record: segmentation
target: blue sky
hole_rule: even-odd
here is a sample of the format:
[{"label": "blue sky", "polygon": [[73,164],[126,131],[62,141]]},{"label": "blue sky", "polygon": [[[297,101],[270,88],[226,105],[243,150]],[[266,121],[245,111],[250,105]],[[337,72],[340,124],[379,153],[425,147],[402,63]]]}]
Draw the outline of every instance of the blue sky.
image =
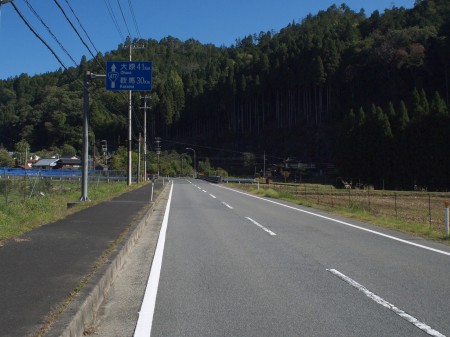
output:
[{"label": "blue sky", "polygon": [[[237,39],[251,34],[273,30],[278,31],[293,21],[298,22],[310,13],[315,14],[338,2],[323,0],[306,1],[298,0],[195,0],[188,1],[166,0],[157,2],[149,0],[58,0],[78,30],[88,42],[67,4],[72,7],[98,50],[104,52],[115,49],[123,41],[105,4],[110,3],[123,36],[127,36],[128,32],[118,5],[119,2],[132,37],[138,36],[130,9],[131,1],[141,38],[152,38],[158,40],[169,35],[184,40],[193,38],[203,43],[210,43],[229,46]],[[0,27],[0,79],[17,76],[24,72],[31,75],[57,70],[60,66],[57,60],[26,26],[9,3],[1,6]],[[89,53],[72,29],[53,0],[27,0],[77,63],[83,55],[89,56]],[[25,0],[13,1],[32,26],[53,49],[67,66],[72,66],[73,62],[62,50],[28,7]],[[383,12],[385,8],[398,7],[412,8],[415,0],[387,0],[367,1],[347,0],[346,4],[356,12],[363,8],[368,16],[375,10]]]}]

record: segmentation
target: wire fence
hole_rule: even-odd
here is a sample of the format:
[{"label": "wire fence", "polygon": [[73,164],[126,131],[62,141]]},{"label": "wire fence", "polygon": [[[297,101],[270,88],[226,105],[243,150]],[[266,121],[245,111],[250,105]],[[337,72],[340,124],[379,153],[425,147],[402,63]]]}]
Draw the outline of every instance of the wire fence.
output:
[{"label": "wire fence", "polygon": [[337,189],[333,186],[304,184],[282,184],[273,183],[269,184],[260,184],[260,188],[267,189],[272,189],[276,191],[289,193],[299,199],[309,201],[314,204],[323,205],[335,208],[340,207],[345,207],[356,208],[364,210],[375,215],[397,218],[405,221],[424,224],[430,227],[441,231],[445,229],[445,209],[444,202],[450,201],[450,193],[411,191],[407,192],[403,191],[388,191],[368,189]]},{"label": "wire fence", "polygon": [[[0,169],[0,204],[18,203],[23,202],[33,197],[38,197],[50,194],[62,194],[77,191],[81,192],[81,171],[69,170],[37,170],[7,169]],[[94,189],[100,184],[120,182],[127,180],[127,175],[125,171],[89,171],[88,177],[90,189]]]}]

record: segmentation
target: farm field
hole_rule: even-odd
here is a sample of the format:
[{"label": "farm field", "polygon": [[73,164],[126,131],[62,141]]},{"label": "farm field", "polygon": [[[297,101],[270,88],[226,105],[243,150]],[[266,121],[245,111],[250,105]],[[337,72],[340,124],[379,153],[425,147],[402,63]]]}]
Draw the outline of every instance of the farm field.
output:
[{"label": "farm field", "polygon": [[234,187],[265,196],[287,200],[299,204],[325,210],[376,224],[385,227],[429,238],[441,240],[445,240],[445,202],[450,202],[450,193],[444,192],[400,191],[349,189],[338,189],[330,185],[269,183],[271,184],[248,185],[244,184],[233,184]]}]

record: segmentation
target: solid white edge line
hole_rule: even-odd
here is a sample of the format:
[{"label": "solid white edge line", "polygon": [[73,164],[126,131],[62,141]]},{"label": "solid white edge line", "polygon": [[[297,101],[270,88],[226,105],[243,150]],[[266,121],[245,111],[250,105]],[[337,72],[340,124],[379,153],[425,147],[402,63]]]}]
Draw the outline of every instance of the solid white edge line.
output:
[{"label": "solid white edge line", "polygon": [[268,202],[284,207],[311,215],[331,221],[335,222],[357,229],[364,231],[387,238],[410,245],[417,247],[437,253],[448,256],[450,256],[450,252],[440,250],[419,244],[405,240],[389,235],[352,224],[325,216],[301,209],[287,205],[271,200],[260,197],[219,185],[220,188],[227,189],[234,192],[248,196]]},{"label": "solid white edge line", "polygon": [[145,292],[134,335],[134,337],[149,337],[151,333],[154,312],[158,288],[163,256],[166,234],[169,216],[171,202],[173,189],[173,182],[172,184],[160,232],[154,256],[150,273]]},{"label": "solid white edge line", "polygon": [[276,233],[275,233],[267,228],[263,226],[256,221],[249,217],[246,217],[246,219],[247,219],[265,231],[270,235],[272,236],[276,236]]},{"label": "solid white edge line", "polygon": [[338,271],[334,269],[326,269],[330,272],[363,293],[368,297],[377,303],[390,310],[423,331],[432,336],[439,337],[444,337],[446,336],[437,331],[431,328],[431,327],[412,316],[408,314],[404,311],[375,294],[360,284],[349,277]]}]

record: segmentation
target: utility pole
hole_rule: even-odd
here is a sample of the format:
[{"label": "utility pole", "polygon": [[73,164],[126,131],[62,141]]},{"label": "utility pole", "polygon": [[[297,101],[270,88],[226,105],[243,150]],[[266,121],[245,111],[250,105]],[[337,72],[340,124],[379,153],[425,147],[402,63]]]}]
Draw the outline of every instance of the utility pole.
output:
[{"label": "utility pole", "polygon": [[156,137],[155,140],[155,148],[157,156],[158,163],[157,166],[157,171],[158,169],[157,175],[159,179],[160,169],[160,159],[161,149],[160,142],[161,144],[161,139],[160,137]]},{"label": "utility pole", "polygon": [[79,201],[89,201],[88,192],[88,176],[89,148],[88,128],[89,130],[89,114],[90,110],[89,95],[89,90],[90,80],[97,78],[106,78],[106,75],[94,74],[87,71],[84,77],[83,96],[83,108],[84,112],[83,117],[83,145],[82,168],[82,195]]},{"label": "utility pole", "polygon": [[138,157],[137,174],[137,183],[141,182],[140,181],[141,162],[141,142],[142,142],[141,138],[141,134],[139,131],[139,140]]},{"label": "utility pole", "polygon": [[[129,94],[128,121],[128,178],[128,186],[130,186],[132,182],[132,123],[131,125],[132,119],[132,92],[133,91],[129,90]],[[135,49],[144,49],[144,47],[140,46],[142,47],[133,46],[131,41],[131,37],[129,36],[128,35],[129,49],[129,60],[131,63],[132,59],[132,50]]]},{"label": "utility pole", "polygon": [[266,155],[264,150],[264,157],[263,172],[263,178],[265,181],[266,167]]},{"label": "utility pole", "polygon": [[147,181],[147,109],[151,108],[149,107],[147,107],[147,99],[151,97],[148,95],[143,96],[145,97],[141,97],[141,99],[144,99],[144,107],[139,108],[144,110],[144,149],[143,147],[144,155],[144,181]]}]

